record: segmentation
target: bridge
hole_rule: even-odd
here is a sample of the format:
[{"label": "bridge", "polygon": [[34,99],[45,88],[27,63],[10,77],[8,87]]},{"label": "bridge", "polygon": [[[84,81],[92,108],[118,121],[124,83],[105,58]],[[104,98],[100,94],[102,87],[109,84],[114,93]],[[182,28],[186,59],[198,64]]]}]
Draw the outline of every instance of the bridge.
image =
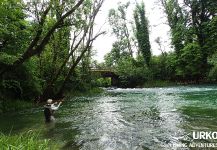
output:
[{"label": "bridge", "polygon": [[118,84],[119,78],[117,74],[115,74],[115,72],[113,70],[109,69],[91,69],[92,74],[93,73],[96,73],[101,75],[101,77],[106,78],[110,77],[111,79],[111,86],[118,86]]}]

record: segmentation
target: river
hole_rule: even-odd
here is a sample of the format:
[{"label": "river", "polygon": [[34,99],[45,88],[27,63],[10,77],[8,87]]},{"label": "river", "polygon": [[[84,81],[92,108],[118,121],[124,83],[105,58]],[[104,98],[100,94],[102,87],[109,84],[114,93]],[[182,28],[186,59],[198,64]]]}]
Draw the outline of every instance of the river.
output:
[{"label": "river", "polygon": [[178,148],[179,145],[193,143],[191,142],[201,143],[217,142],[214,140],[201,140],[193,139],[192,132],[217,132],[217,86],[178,86],[180,87],[158,88],[130,89],[111,89],[104,93],[93,97],[76,97],[66,100],[61,107],[56,113],[56,122],[51,124],[45,124],[43,116],[43,108],[36,108],[29,110],[22,111],[14,113],[7,113],[0,116],[1,121],[0,126],[0,131],[6,133],[17,133],[32,129],[36,129],[41,131],[43,138],[48,138],[58,144],[62,145],[63,149],[100,150],[156,150],[193,149],[188,147],[182,148]]}]

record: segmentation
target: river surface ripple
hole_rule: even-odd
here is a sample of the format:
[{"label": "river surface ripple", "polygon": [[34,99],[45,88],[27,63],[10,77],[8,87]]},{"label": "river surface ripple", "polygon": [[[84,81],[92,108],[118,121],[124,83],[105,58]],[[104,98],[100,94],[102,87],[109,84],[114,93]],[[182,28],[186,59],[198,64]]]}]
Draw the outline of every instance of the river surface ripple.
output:
[{"label": "river surface ripple", "polygon": [[[92,97],[78,97],[67,100],[56,114],[57,119],[55,124],[43,131],[45,136],[63,144],[63,149],[99,150],[156,150],[189,149],[191,148],[182,148],[172,147],[171,145],[186,143],[197,142],[192,139],[192,131],[217,131],[217,90],[216,86],[179,86],[181,87],[159,88],[129,89],[119,89],[107,90],[107,92],[98,96]],[[45,128],[41,125],[43,121],[42,111],[37,109],[34,111],[23,113],[23,117],[19,118],[22,125],[22,120],[28,119],[39,115],[37,122],[32,119],[35,124],[30,126]],[[28,128],[29,128],[28,123],[22,126]],[[19,127],[13,126],[14,130]],[[3,125],[6,125],[7,119]],[[0,119],[4,119],[2,115]],[[214,142],[212,141],[204,141],[207,142]]]}]

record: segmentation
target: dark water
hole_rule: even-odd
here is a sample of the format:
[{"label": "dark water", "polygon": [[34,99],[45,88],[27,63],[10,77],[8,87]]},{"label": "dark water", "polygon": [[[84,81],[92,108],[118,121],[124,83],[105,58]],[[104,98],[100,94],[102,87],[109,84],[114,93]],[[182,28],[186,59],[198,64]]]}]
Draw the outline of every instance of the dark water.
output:
[{"label": "dark water", "polygon": [[10,132],[15,133],[31,129],[35,129],[40,130],[44,138],[49,138],[53,141],[62,145],[62,149],[103,150],[155,150],[186,149],[195,149],[187,147],[178,148],[178,145],[195,142],[201,143],[217,142],[214,140],[195,140],[192,136],[192,131],[208,131],[217,132],[217,87],[213,86],[188,86],[186,87],[156,88],[138,89],[122,89],[108,90],[108,93],[100,95],[96,97],[78,97],[65,101],[61,108],[56,113],[57,122],[47,125],[44,123],[43,112],[42,108],[34,109],[15,113],[5,114],[0,117],[0,131],[6,133]]}]

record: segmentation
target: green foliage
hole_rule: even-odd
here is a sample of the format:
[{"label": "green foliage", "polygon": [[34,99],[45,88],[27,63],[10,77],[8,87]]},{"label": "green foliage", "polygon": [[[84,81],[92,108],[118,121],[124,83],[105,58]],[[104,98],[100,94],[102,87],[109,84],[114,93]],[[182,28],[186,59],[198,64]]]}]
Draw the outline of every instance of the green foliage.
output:
[{"label": "green foliage", "polygon": [[153,79],[156,80],[163,80],[170,81],[168,80],[174,81],[176,78],[176,67],[177,63],[176,54],[173,52],[169,53],[165,53],[161,55],[157,56],[153,56],[151,62],[150,61],[150,66],[149,68],[151,72],[153,75]]},{"label": "green foliage", "polygon": [[100,87],[107,87],[111,86],[111,78],[100,78],[96,80],[96,85]]},{"label": "green foliage", "polygon": [[145,7],[143,2],[139,5],[138,3],[134,12],[134,18],[136,26],[136,36],[138,43],[139,54],[141,53],[144,58],[145,61],[148,66],[149,66],[150,61],[151,57],[151,48],[149,38],[148,22],[146,17],[145,14]]},{"label": "green foliage", "polygon": [[125,43],[122,41],[117,41],[113,43],[112,46],[111,52],[110,52],[104,57],[106,65],[109,67],[115,66],[122,57],[130,56],[129,55],[129,54],[126,50],[126,43]]},{"label": "green foliage", "polygon": [[117,66],[116,71],[119,76],[120,82],[120,86],[123,87],[134,87],[143,85],[144,82],[151,79],[152,77],[152,75],[149,69],[145,66],[144,66],[143,62],[137,62],[133,59],[130,57],[123,57],[119,62]]},{"label": "green foliage", "polygon": [[203,31],[204,31],[207,36],[208,34],[208,38],[206,39],[204,49],[206,49],[206,50],[208,54],[208,56],[210,56],[217,51],[217,40],[216,42],[217,36],[217,16],[213,17],[211,21],[207,23],[204,23],[203,28],[204,26]]},{"label": "green foliage", "polygon": [[150,88],[155,87],[164,87],[173,86],[177,86],[177,83],[166,80],[153,80],[145,82],[143,87],[148,88],[149,88],[152,87]]},{"label": "green foliage", "polygon": [[98,0],[94,1],[90,0],[78,1],[73,0],[63,1],[34,1],[12,0],[1,0],[0,3],[0,90],[1,110],[5,111],[10,110],[10,107],[14,107],[15,111],[18,108],[7,99],[12,99],[19,106],[17,99],[23,99],[30,102],[40,99],[42,101],[51,98],[58,98],[64,95],[64,90],[74,89],[84,91],[90,90],[93,87],[92,82],[92,78],[89,74],[89,70],[92,56],[91,49],[93,42],[101,33],[92,32],[96,16],[104,0]]},{"label": "green foliage", "polygon": [[165,64],[167,75],[167,80],[172,80],[173,82],[176,78],[176,70],[177,62],[177,58],[176,54],[172,52],[172,53],[167,54],[166,59],[166,64]]},{"label": "green foliage", "polygon": [[31,108],[33,107],[33,103],[31,102],[26,101],[22,100],[7,100],[9,99],[2,101],[0,99],[0,114],[3,113],[11,111],[18,111],[26,109]]},{"label": "green foliage", "polygon": [[[108,86],[110,79],[103,79],[90,75],[91,57],[94,55],[91,48],[85,48],[85,43],[88,37],[92,38],[92,29],[94,21],[90,23],[87,18],[94,18],[97,12],[93,12],[93,8],[99,5],[100,1],[85,0],[83,4],[71,15],[61,21],[49,37],[43,39],[58,20],[69,10],[74,6],[75,0],[66,1],[63,5],[62,1],[51,1],[51,7],[46,15],[44,22],[39,22],[45,9],[41,9],[42,2],[33,1],[25,5],[22,0],[1,0],[0,5],[0,98],[5,101],[8,99],[24,99],[30,101],[42,94],[50,93],[47,97],[55,95],[63,86],[63,89],[72,90],[88,91],[95,86]],[[111,52],[105,56],[105,65],[98,65],[103,68],[106,67],[113,68],[119,76],[120,80],[120,85],[124,87],[133,87],[140,86],[147,81],[151,82],[154,80],[184,81],[206,79],[206,74],[212,80],[217,80],[217,62],[216,58],[217,42],[217,29],[216,4],[215,0],[205,1],[188,0],[181,6],[178,0],[160,0],[163,2],[169,25],[171,28],[171,37],[175,52],[151,57],[151,50],[149,39],[148,21],[146,16],[144,3],[137,4],[134,13],[135,31],[132,23],[128,20],[127,15],[130,3],[119,3],[117,9],[111,9],[109,13],[109,23],[117,40],[113,43]],[[36,13],[40,17],[29,17],[27,11],[32,10],[37,7]],[[31,51],[26,50],[37,34],[39,35],[38,39],[31,49]],[[14,62],[23,58],[23,62],[17,63]],[[48,7],[48,3],[44,2],[44,8]],[[81,39],[81,43],[76,47],[76,43]],[[136,52],[132,52],[137,49],[137,57],[133,57]],[[92,47],[92,40],[87,46]],[[209,65],[207,65],[207,58],[209,58]],[[133,45],[138,46],[136,49]],[[80,38],[84,35],[84,39]],[[41,45],[44,41],[45,45]]]},{"label": "green foliage", "polygon": [[169,25],[171,28],[171,35],[172,45],[174,45],[174,48],[177,54],[179,55],[180,50],[184,47],[183,43],[185,42],[186,30],[186,26],[185,28],[186,23],[186,19],[183,13],[183,11],[179,5],[178,1],[176,0],[169,0],[165,2],[165,9],[167,16]]},{"label": "green foliage", "polygon": [[33,100],[41,91],[41,81],[39,78],[38,73],[38,69],[35,63],[36,63],[35,60],[34,60],[27,62],[23,65],[10,72],[9,72],[3,76],[3,78],[0,83],[0,89],[1,87],[0,96],[4,99],[26,99]]},{"label": "green foliage", "polygon": [[208,74],[208,76],[209,80],[214,81],[212,80],[216,81],[217,79],[217,65],[215,62],[215,64],[211,69]]},{"label": "green foliage", "polygon": [[32,150],[42,150],[57,149],[57,146],[53,145],[53,146],[51,145],[49,140],[46,139],[44,140],[39,139],[39,133],[37,133],[33,131],[27,131],[29,132],[22,133],[18,135],[5,135],[1,133],[0,136],[0,141],[1,149],[6,150],[6,149],[15,150],[25,149]]},{"label": "green foliage", "polygon": [[150,68],[153,74],[153,76],[155,79],[162,80],[167,79],[168,74],[167,76],[166,61],[166,57],[161,55],[162,56],[155,57],[157,56],[153,56],[151,61],[150,64]]},{"label": "green foliage", "polygon": [[[1,69],[6,68],[14,63],[20,56],[28,46],[28,42],[31,36],[31,32],[30,23],[26,19],[27,16],[24,12],[24,5],[21,0],[10,0],[8,1],[4,0],[0,2],[0,26],[1,24],[0,33],[0,65]],[[40,93],[40,83],[38,79],[37,69],[36,64],[38,63],[34,60],[30,60],[21,66],[17,67],[14,69],[9,71],[1,77],[0,86],[1,90],[0,93],[0,97],[4,99],[10,99],[14,98],[17,99],[21,98],[28,99],[33,99],[36,95]]]},{"label": "green foliage", "polygon": [[13,55],[8,54],[4,52],[0,52],[0,63],[2,63],[8,65],[12,65],[15,60],[16,62],[17,58],[17,57]]},{"label": "green foliage", "polygon": [[117,10],[113,9],[109,10],[109,23],[112,27],[112,29],[113,33],[118,37],[116,38],[121,38],[121,40],[126,38],[125,35],[127,29],[128,31],[127,26],[126,22],[127,23],[126,21],[128,19],[126,18],[127,10],[130,4],[128,1],[127,3],[123,4],[119,3],[118,8]]},{"label": "green foliage", "polygon": [[178,76],[180,76],[184,79],[191,80],[198,80],[202,72],[203,72],[202,67],[202,55],[200,47],[197,43],[190,43],[183,48],[180,53],[181,53],[180,57],[178,59],[176,71]]},{"label": "green foliage", "polygon": [[13,93],[17,93],[17,95],[22,95],[23,91],[20,85],[20,82],[19,82],[15,80],[3,80],[1,84],[0,85],[1,85],[1,89],[2,89],[6,91],[2,93],[6,94],[4,93],[9,93],[8,96]]},{"label": "green foliage", "polygon": [[[111,52],[110,52],[108,53],[104,56],[105,66],[110,68],[115,65],[116,61],[115,59],[117,59],[113,57],[113,53]],[[119,59],[119,58],[118,57],[118,59]]]},{"label": "green foliage", "polygon": [[127,18],[127,12],[130,5],[130,2],[127,2],[123,4],[121,3],[118,4],[118,8],[116,9],[112,9],[109,11],[109,15],[108,17],[110,26],[112,27],[112,33],[116,36],[117,40],[114,42],[112,46],[113,46],[110,56],[114,59],[114,63],[117,63],[118,60],[122,54],[127,55],[133,56],[132,44],[134,39],[133,38],[130,33],[131,31],[131,27],[130,29],[128,21],[129,22]]},{"label": "green foliage", "polygon": [[[38,70],[40,73],[40,78],[43,79],[43,91],[51,81],[54,77],[55,78],[57,73],[61,67],[62,64],[68,56],[69,50],[70,50],[69,45],[70,28],[69,27],[65,27],[60,29],[56,32],[53,35],[53,36],[50,40],[45,49],[41,54],[38,60],[37,59],[38,62],[37,67],[38,65]],[[53,88],[54,86],[56,90],[57,89],[59,88],[64,79],[64,75],[66,71],[67,67],[66,69],[65,65],[61,73],[58,77],[56,82],[53,83]]]},{"label": "green foliage", "polygon": [[[1,52],[5,52],[9,55],[17,55],[20,53],[22,53],[27,46],[28,43],[24,41],[29,40],[30,34],[29,26],[27,21],[25,20],[26,16],[23,9],[24,5],[21,0],[4,0],[0,2],[0,48]],[[5,54],[4,53],[3,57],[7,55]],[[15,57],[13,56],[6,56],[9,57]]]},{"label": "green foliage", "polygon": [[[163,7],[168,19],[168,23],[171,29],[171,43],[175,51],[167,54],[162,51],[162,55],[151,57],[148,27],[148,22],[145,15],[144,7],[144,3],[137,4],[135,11],[134,9],[135,35],[138,43],[138,53],[136,61],[133,57],[129,58],[123,53],[123,43],[119,42],[114,43],[112,50],[105,58],[107,66],[115,67],[121,80],[121,85],[128,87],[138,85],[137,78],[141,78],[142,83],[146,81],[151,82],[155,80],[186,82],[194,82],[207,80],[207,77],[214,82],[217,78],[217,61],[216,57],[217,43],[217,25],[216,8],[217,4],[214,0],[206,1],[200,1],[190,0],[183,3],[177,0],[161,0]],[[113,10],[110,12],[113,16],[119,17],[117,11]],[[111,21],[118,27],[119,22],[115,22],[115,17]],[[145,61],[149,68],[140,64]],[[117,34],[119,30],[115,28],[115,33]],[[209,64],[207,64],[207,58],[209,58]],[[144,61],[141,60],[141,56],[143,56]],[[161,44],[158,39],[158,44]],[[135,82],[135,85],[131,84]]]},{"label": "green foliage", "polygon": [[217,53],[216,52],[210,57],[208,63],[209,61],[209,65],[211,65],[211,68],[208,74],[208,78],[211,80],[212,80],[216,81],[217,79]]},{"label": "green foliage", "polygon": [[[176,0],[161,0],[162,3],[167,16],[168,22],[171,29],[171,35],[172,43],[171,43],[174,47],[176,53],[176,57],[177,61],[174,61],[175,68],[176,72],[176,79],[181,80],[193,80],[206,79],[208,73],[209,71],[209,76],[214,76],[215,72],[215,65],[210,65],[214,67],[214,68],[209,68],[211,67],[207,64],[207,60],[217,49],[217,44],[216,40],[217,36],[217,32],[216,27],[217,23],[216,14],[216,9],[217,4],[214,0],[206,1],[199,1],[191,0],[185,1],[181,6],[181,2]],[[200,70],[203,69],[203,71]]]},{"label": "green foliage", "polygon": [[32,59],[31,61],[25,63],[24,67],[24,71],[19,71],[21,79],[20,82],[23,89],[23,93],[22,97],[26,99],[31,99],[31,100],[38,96],[42,91],[42,81],[44,81],[40,78],[39,69],[37,65],[38,61],[36,58],[36,60]]}]

